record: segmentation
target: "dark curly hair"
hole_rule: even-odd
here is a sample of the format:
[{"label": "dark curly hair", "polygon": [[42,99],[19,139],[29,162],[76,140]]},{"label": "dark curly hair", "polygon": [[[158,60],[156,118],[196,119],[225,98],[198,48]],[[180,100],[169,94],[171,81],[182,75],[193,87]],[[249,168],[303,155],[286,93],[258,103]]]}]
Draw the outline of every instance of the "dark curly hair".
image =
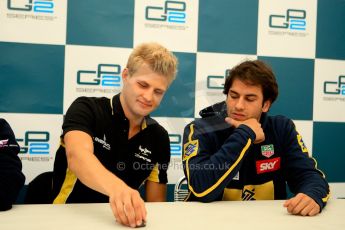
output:
[{"label": "dark curly hair", "polygon": [[270,66],[262,61],[258,60],[254,60],[252,61],[245,61],[230,69],[226,71],[226,76],[223,93],[227,95],[232,84],[235,79],[237,79],[247,84],[261,86],[264,98],[264,102],[270,100],[272,104],[276,99],[278,95],[278,85],[274,74]]}]

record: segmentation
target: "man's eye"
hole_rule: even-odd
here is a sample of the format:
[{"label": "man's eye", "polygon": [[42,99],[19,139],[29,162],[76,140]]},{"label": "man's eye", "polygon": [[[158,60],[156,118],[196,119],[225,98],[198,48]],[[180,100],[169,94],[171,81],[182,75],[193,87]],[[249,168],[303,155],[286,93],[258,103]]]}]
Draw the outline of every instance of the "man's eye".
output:
[{"label": "man's eye", "polygon": [[252,102],[256,100],[255,98],[247,98],[247,101]]},{"label": "man's eye", "polygon": [[158,90],[154,92],[157,93],[155,94],[161,95],[165,92]]},{"label": "man's eye", "polygon": [[139,86],[144,88],[148,86],[147,85],[143,83],[138,82]]}]

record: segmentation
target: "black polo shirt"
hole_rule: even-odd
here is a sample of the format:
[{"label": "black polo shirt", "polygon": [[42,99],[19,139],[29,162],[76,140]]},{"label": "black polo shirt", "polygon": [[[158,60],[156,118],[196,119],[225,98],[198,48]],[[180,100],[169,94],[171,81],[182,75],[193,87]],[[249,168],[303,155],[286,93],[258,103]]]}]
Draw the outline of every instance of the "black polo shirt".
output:
[{"label": "black polo shirt", "polygon": [[[148,116],[144,120],[141,131],[128,140],[129,122],[125,116],[120,101],[120,94],[114,96],[112,100],[107,98],[81,97],[75,100],[67,111],[63,125],[63,132],[61,140],[66,133],[72,130],[79,130],[87,133],[92,137],[94,146],[94,154],[103,165],[132,188],[137,189],[142,185],[145,180],[148,180],[160,183],[167,183],[167,170],[170,159],[170,144],[167,131],[153,119]],[[60,146],[57,151],[54,164],[53,191],[54,203],[77,203],[108,202],[108,197],[100,193],[89,188],[80,182],[72,172],[68,169],[65,148],[62,140]]]}]

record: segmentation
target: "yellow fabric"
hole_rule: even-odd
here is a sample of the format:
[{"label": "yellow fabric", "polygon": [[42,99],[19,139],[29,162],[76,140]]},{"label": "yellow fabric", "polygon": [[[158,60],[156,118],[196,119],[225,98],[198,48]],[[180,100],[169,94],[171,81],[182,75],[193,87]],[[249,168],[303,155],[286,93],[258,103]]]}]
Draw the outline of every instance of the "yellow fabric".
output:
[{"label": "yellow fabric", "polygon": [[302,136],[299,134],[297,134],[297,141],[300,147],[302,152],[307,153],[308,153],[308,150],[304,143],[302,139]]},{"label": "yellow fabric", "polygon": [[149,176],[149,177],[146,179],[150,181],[159,183],[159,176],[158,163],[156,163],[155,167],[154,167]]},{"label": "yellow fabric", "polygon": [[63,142],[63,138],[60,138],[60,144],[64,149],[65,147],[65,143]]},{"label": "yellow fabric", "polygon": [[[198,140],[192,140],[184,144],[183,157],[183,161],[184,161],[196,155],[198,151],[199,145],[199,144]],[[188,148],[188,146],[190,146],[191,145],[196,147],[192,150],[194,151],[188,155],[186,155],[186,152]]]},{"label": "yellow fabric", "polygon": [[66,175],[66,176],[60,191],[58,195],[53,202],[53,204],[65,204],[70,194],[73,190],[75,184],[77,180],[77,178],[75,174],[68,169],[67,168]]},{"label": "yellow fabric", "polygon": [[141,125],[141,130],[145,130],[143,129],[147,128],[147,123],[145,119],[144,119]]},{"label": "yellow fabric", "polygon": [[330,197],[330,193],[328,193],[326,197],[322,198],[322,200],[325,204],[327,202]]},{"label": "yellow fabric", "polygon": [[[274,200],[274,186],[273,181],[269,181],[269,182],[263,184],[257,185],[247,185],[242,189],[237,189],[225,188],[224,191],[223,196],[223,200],[233,201],[246,200],[254,200],[252,199],[259,200]],[[243,193],[243,198],[242,196]]]}]

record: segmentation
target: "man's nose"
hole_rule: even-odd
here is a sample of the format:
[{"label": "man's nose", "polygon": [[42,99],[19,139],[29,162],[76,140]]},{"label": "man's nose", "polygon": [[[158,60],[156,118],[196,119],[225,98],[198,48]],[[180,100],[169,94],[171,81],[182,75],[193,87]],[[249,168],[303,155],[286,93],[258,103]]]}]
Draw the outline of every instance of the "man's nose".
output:
[{"label": "man's nose", "polygon": [[237,101],[237,103],[235,105],[236,109],[239,110],[243,110],[244,108],[244,99],[243,98],[239,98]]},{"label": "man's nose", "polygon": [[151,100],[152,102],[153,94],[153,90],[149,89],[147,89],[143,95],[145,100],[150,102]]}]

